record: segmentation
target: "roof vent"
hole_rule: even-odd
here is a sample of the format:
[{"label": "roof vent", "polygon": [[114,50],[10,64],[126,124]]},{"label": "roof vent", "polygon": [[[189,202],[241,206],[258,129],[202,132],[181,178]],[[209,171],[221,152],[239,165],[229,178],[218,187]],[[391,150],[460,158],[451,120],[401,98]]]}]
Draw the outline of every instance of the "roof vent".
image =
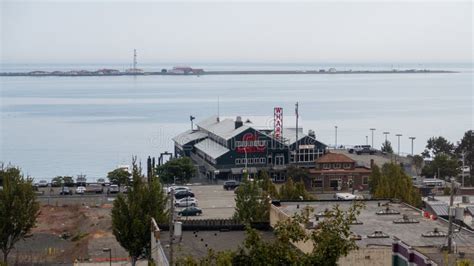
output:
[{"label": "roof vent", "polygon": [[369,238],[389,238],[389,235],[386,234],[381,231],[374,231],[374,233],[370,235],[366,236]]},{"label": "roof vent", "polygon": [[415,223],[419,223],[419,221],[418,220],[409,218],[405,213],[402,218],[394,220],[393,223],[398,224],[404,224]]},{"label": "roof vent", "polygon": [[357,234],[352,232],[350,236],[350,239],[353,240],[360,240],[362,239],[361,235]]},{"label": "roof vent", "polygon": [[235,125],[235,129],[239,128],[239,127],[243,126],[242,118],[239,116],[236,117]]},{"label": "roof vent", "polygon": [[397,215],[401,213],[393,209],[389,209],[391,208],[388,206],[384,209],[380,210],[375,213],[378,215]]},{"label": "roof vent", "polygon": [[448,235],[444,232],[442,232],[437,229],[439,228],[434,228],[434,230],[429,232],[425,233],[422,234],[423,237],[445,237]]}]

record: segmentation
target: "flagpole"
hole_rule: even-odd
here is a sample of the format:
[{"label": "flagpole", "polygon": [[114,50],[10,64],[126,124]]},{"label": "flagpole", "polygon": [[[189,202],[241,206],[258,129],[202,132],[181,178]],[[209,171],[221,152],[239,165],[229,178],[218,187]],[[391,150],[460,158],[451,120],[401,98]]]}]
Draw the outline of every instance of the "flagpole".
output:
[{"label": "flagpole", "polygon": [[298,167],[299,158],[299,154],[298,137],[298,130],[299,132],[298,123],[299,118],[298,109],[299,105],[297,101],[295,105],[296,124],[296,134],[295,151],[296,149],[295,160],[296,166]]}]

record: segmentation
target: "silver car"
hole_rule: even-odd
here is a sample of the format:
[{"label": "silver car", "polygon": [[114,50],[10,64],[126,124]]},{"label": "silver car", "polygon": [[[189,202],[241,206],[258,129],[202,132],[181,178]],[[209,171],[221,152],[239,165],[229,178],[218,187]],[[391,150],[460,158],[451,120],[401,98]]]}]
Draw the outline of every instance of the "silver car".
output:
[{"label": "silver car", "polygon": [[193,206],[193,207],[198,205],[198,201],[197,199],[188,197],[189,198],[184,198],[177,200],[176,199],[175,206],[178,207],[184,207]]}]

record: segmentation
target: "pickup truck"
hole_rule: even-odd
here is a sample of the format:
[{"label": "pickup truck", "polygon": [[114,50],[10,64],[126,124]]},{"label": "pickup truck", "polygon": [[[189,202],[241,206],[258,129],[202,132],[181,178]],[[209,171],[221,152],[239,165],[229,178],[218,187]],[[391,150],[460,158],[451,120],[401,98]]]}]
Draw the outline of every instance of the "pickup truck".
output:
[{"label": "pickup truck", "polygon": [[374,149],[369,145],[355,145],[354,147],[349,149],[348,152],[352,154],[353,153],[357,153],[355,154],[360,155],[364,153],[367,153],[372,155],[376,153],[376,150]]}]

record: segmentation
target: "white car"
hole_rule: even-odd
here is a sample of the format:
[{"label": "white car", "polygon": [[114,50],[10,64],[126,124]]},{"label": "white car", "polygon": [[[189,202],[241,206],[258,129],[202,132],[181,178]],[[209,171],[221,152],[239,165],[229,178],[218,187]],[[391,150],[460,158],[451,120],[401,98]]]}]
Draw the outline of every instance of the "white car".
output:
[{"label": "white car", "polygon": [[76,188],[75,193],[78,194],[84,194],[86,190],[87,189],[83,186],[80,186]]},{"label": "white car", "polygon": [[168,187],[167,192],[169,194],[173,188],[175,194],[179,191],[190,191],[189,187],[183,186],[170,186],[172,187]]},{"label": "white car", "polygon": [[40,180],[38,184],[38,187],[48,187],[48,182],[45,180]]},{"label": "white car", "polygon": [[184,198],[177,200],[176,199],[175,206],[178,207],[184,207],[193,206],[193,207],[198,205],[198,200],[194,198],[191,198],[187,197],[189,198]]}]

